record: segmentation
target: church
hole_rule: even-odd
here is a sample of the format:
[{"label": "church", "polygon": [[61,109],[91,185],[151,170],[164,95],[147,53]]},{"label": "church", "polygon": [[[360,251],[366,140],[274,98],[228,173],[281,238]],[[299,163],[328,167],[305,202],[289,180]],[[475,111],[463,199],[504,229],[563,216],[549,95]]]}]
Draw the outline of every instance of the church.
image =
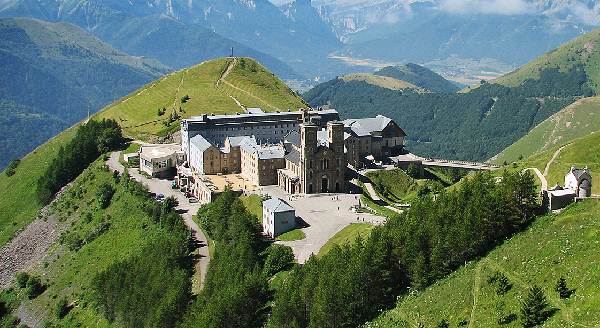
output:
[{"label": "church", "polygon": [[370,118],[341,120],[337,111],[329,108],[306,109],[295,111],[266,113],[257,108],[233,115],[204,115],[181,121],[181,149],[186,158],[178,171],[179,180],[184,181],[189,192],[194,195],[207,192],[206,180],[211,176],[235,175],[254,186],[278,185],[289,194],[337,193],[346,191],[346,170],[349,165],[355,168],[362,168],[368,160],[380,159],[402,151],[406,134],[392,119],[380,115]]}]

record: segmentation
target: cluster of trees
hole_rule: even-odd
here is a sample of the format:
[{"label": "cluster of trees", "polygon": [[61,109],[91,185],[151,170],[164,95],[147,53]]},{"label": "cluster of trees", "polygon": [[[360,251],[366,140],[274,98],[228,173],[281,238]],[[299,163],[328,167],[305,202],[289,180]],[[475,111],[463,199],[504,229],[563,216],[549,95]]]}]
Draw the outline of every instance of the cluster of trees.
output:
[{"label": "cluster of trees", "polygon": [[153,201],[144,186],[125,175],[120,182],[126,191],[139,197],[144,201],[144,208],[148,215],[152,217],[155,224],[160,225],[159,233],[149,235],[147,244],[140,253],[112,265],[93,278],[93,298],[95,303],[108,320],[126,327],[173,327],[183,314],[191,299],[191,276],[193,272],[193,260],[190,256],[191,249],[190,234],[179,214],[174,211],[177,204],[173,199],[160,203]]},{"label": "cluster of trees", "polygon": [[216,243],[216,252],[211,261],[202,292],[191,306],[181,326],[186,327],[263,327],[267,318],[268,308],[267,304],[271,297],[268,286],[268,279],[274,274],[289,267],[293,258],[289,256],[292,250],[283,250],[281,246],[270,246],[261,239],[260,228],[257,218],[248,212],[239,198],[230,191],[226,191],[216,201],[201,208],[198,213],[200,224]]},{"label": "cluster of trees", "polygon": [[374,116],[380,113],[385,113],[398,122],[402,122],[402,126],[408,134],[408,146],[412,152],[425,156],[481,161],[490,158],[526,134],[533,127],[561,109],[574,102],[578,97],[592,95],[593,91],[588,85],[586,73],[581,65],[575,65],[568,71],[562,72],[557,69],[547,69],[542,71],[538,79],[525,81],[522,85],[511,87],[488,83],[468,93],[443,94],[437,93],[421,94],[405,90],[399,91],[378,87],[362,81],[345,81],[337,79],[321,84],[303,95],[312,106],[317,106],[329,104],[340,111],[343,116],[352,117]]},{"label": "cluster of trees", "polygon": [[92,120],[87,123],[79,127],[73,139],[65,146],[61,146],[56,157],[52,161],[44,173],[37,182],[36,189],[37,198],[43,204],[48,204],[51,200],[54,194],[77,176],[103,153],[107,152],[120,146],[123,140],[121,129],[115,120],[108,120],[96,121]]},{"label": "cluster of trees", "polygon": [[382,310],[394,304],[397,298],[412,289],[422,289],[453,271],[466,262],[483,255],[504,240],[530,223],[537,209],[534,179],[529,173],[506,173],[498,183],[489,173],[476,174],[453,192],[443,192],[434,196],[427,196],[413,204],[413,208],[407,214],[391,219],[383,226],[374,229],[370,237],[342,247],[337,247],[321,258],[312,257],[303,267],[296,268],[275,295],[269,326],[274,327],[355,327],[374,317]]},{"label": "cluster of trees", "polygon": [[16,170],[19,165],[21,161],[19,158],[15,158],[10,161],[4,172],[8,177],[13,176],[16,172]]}]

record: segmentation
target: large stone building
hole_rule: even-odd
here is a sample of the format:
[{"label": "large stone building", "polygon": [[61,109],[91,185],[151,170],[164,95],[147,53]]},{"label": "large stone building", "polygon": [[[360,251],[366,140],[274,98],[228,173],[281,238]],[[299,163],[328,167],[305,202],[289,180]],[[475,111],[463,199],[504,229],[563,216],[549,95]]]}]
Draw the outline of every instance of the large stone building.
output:
[{"label": "large stone building", "polygon": [[345,190],[345,173],[347,166],[347,162],[344,150],[344,123],[337,121],[328,122],[324,134],[319,133],[319,127],[307,118],[304,123],[300,125],[300,132],[291,134],[284,142],[286,150],[284,169],[279,170],[278,184],[289,193],[304,193],[309,194],[318,193],[341,192]]},{"label": "large stone building", "polygon": [[[316,109],[286,112],[265,113],[257,109],[244,114],[228,115],[205,115],[181,121],[182,150],[188,157],[180,172],[186,172],[181,180],[202,183],[203,179],[194,178],[189,176],[238,174],[254,186],[279,185],[289,193],[311,193],[344,192],[346,185],[345,174],[348,164],[358,168],[362,166],[366,158],[380,158],[397,153],[402,149],[406,135],[393,120],[383,116],[372,118],[340,121],[337,111],[330,109]],[[194,187],[190,184],[190,190],[207,190],[200,186]]]}]

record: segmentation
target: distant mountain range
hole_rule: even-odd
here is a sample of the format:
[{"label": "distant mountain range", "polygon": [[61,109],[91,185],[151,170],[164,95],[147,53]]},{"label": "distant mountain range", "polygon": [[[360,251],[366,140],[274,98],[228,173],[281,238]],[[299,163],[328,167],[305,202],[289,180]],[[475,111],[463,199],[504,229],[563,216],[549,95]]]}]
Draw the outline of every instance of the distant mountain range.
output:
[{"label": "distant mountain range", "polygon": [[[205,60],[228,55],[233,47],[235,55],[254,57],[285,80],[322,81],[343,74],[379,68],[387,65],[413,62],[434,68],[457,81],[471,83],[480,79],[494,77],[526,62],[563,43],[600,25],[600,7],[596,0],[514,0],[510,2],[474,0],[379,0],[375,1],[319,0],[272,1],[266,0],[148,0],[135,1],[101,0],[0,0],[0,16],[25,16],[51,21],[63,21],[75,24],[117,48],[130,54],[154,58],[173,68],[188,67]],[[457,62],[466,67],[466,73],[455,68]]]},{"label": "distant mountain range", "polygon": [[[236,56],[253,56],[282,77],[296,79],[307,73],[315,74],[316,70],[310,64],[314,62],[314,58],[323,57],[340,46],[335,34],[320,18],[308,0],[298,1],[288,7],[288,15],[267,0],[240,1],[236,0],[204,0],[196,1],[180,0],[126,1],[116,0],[88,0],[84,1],[66,0],[51,1],[47,0],[2,0],[0,4],[0,16],[26,16],[52,21],[63,21],[75,24],[126,52],[155,58],[172,67],[179,68],[190,66],[205,60],[228,55],[232,46]],[[299,74],[282,64],[281,59],[293,67]]]},{"label": "distant mountain range", "polygon": [[0,167],[6,165],[11,158],[24,155],[52,136],[84,118],[88,113],[92,114],[103,106],[167,72],[168,68],[155,61],[127,55],[96,39],[80,28],[64,23],[50,23],[28,18],[0,19],[0,128],[3,132],[0,142]]}]

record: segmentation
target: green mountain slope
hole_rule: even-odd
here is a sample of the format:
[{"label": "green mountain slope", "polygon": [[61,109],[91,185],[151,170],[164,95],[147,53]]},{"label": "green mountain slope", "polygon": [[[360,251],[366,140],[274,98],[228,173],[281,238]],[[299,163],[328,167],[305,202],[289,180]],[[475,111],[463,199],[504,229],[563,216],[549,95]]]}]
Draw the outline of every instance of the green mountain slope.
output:
[{"label": "green mountain slope", "polygon": [[391,66],[383,68],[374,73],[375,75],[386,76],[411,83],[417,86],[434,92],[451,93],[458,91],[458,87],[438,74],[422,66],[410,63],[409,64],[398,66]]},{"label": "green mountain slope", "polygon": [[564,186],[564,176],[570,169],[572,165],[582,168],[586,166],[590,168],[593,179],[592,193],[596,195],[600,195],[600,184],[596,182],[600,180],[600,132],[595,132],[585,137],[573,140],[569,143],[563,146],[556,146],[538,154],[532,156],[519,163],[519,167],[524,168],[538,168],[546,177],[549,187],[553,186],[557,183]]},{"label": "green mountain slope", "polygon": [[[139,138],[147,139],[153,136],[164,136],[179,129],[179,122],[172,122],[170,115],[174,113],[183,118],[206,113],[218,114],[243,112],[243,107],[259,107],[266,111],[278,111],[295,110],[306,106],[302,99],[259,63],[249,58],[225,58],[205,62],[196,66],[173,73],[147,85],[109,106],[99,114],[99,118],[112,118],[118,121],[126,134]],[[166,111],[165,115],[158,115],[158,109],[164,107]],[[181,98],[187,95],[190,99],[183,104]]]},{"label": "green mountain slope", "polygon": [[[420,323],[428,327],[434,327],[444,319],[452,327],[463,325],[471,327],[497,327],[499,318],[519,314],[521,301],[533,284],[543,288],[551,308],[556,310],[543,326],[548,327],[594,327],[600,324],[600,265],[597,260],[597,255],[600,250],[598,242],[600,230],[600,203],[596,201],[587,201],[571,207],[559,215],[550,215],[540,218],[526,231],[512,238],[482,259],[468,264],[448,277],[423,291],[409,296],[399,301],[396,308],[384,313],[365,327],[413,327]],[[498,271],[507,277],[512,288],[502,295],[496,294],[496,288],[488,283],[488,278]],[[568,288],[573,289],[575,293],[568,299],[562,300],[554,288],[560,276],[566,278]],[[501,326],[510,327],[521,327],[518,319]]]},{"label": "green mountain slope", "polygon": [[435,93],[423,94],[391,90],[360,81],[333,80],[317,86],[303,96],[311,105],[316,106],[327,104],[339,110],[342,116],[366,116],[384,113],[397,121],[408,134],[408,146],[413,152],[423,156],[482,161],[487,160],[514,143],[547,118],[581,98],[595,95],[597,78],[594,67],[596,59],[596,43],[600,42],[600,34],[597,30],[554,51],[567,54],[574,44],[583,44],[588,46],[579,48],[579,52],[589,52],[589,56],[569,57],[568,66],[560,65],[562,57],[549,58],[555,61],[542,65],[537,60],[526,66],[529,70],[536,67],[538,74],[513,73],[520,78],[513,83],[485,83],[478,87],[461,93],[445,94]]},{"label": "green mountain slope", "polygon": [[545,69],[558,69],[564,73],[579,65],[582,65],[588,78],[589,86],[593,88],[596,92],[600,92],[600,28],[574,40],[534,60],[515,71],[495,80],[494,83],[510,86],[518,85],[529,79],[538,79],[541,72]]},{"label": "green mountain slope", "polygon": [[22,156],[52,136],[86,116],[88,112],[93,113],[111,101],[126,94],[166,72],[167,68],[157,62],[127,55],[98,40],[80,28],[64,23],[49,23],[37,20],[24,18],[0,19],[0,111],[2,115],[0,128],[5,132],[0,145],[0,167],[4,167],[12,157]]},{"label": "green mountain slope", "polygon": [[566,144],[577,138],[583,137],[595,131],[600,131],[600,97],[591,97],[582,99],[563,109],[541,123],[530,131],[526,135],[491,159],[496,163],[513,162],[522,156],[526,158],[530,156],[558,146]]},{"label": "green mountain slope", "polygon": [[[220,59],[208,62],[186,70],[173,73],[145,86],[132,94],[109,106],[94,116],[94,119],[107,118],[114,118],[118,120],[127,134],[148,139],[158,135],[164,135],[179,128],[179,123],[173,122],[169,127],[165,126],[174,104],[179,114],[184,117],[206,113],[234,113],[242,110],[230,96],[234,96],[241,103],[250,107],[259,106],[268,111],[272,111],[276,108],[283,110],[299,108],[305,106],[302,100],[289,89],[285,84],[264,68],[250,58],[237,59],[225,79],[216,87],[216,83],[234,60],[230,59]],[[0,189],[11,191],[0,197],[0,245],[5,244],[14,234],[33,220],[41,207],[35,195],[35,184],[57,153],[61,145],[65,145],[72,138],[74,128],[64,131],[23,158],[14,175],[10,177],[5,174],[0,174]],[[168,110],[164,116],[157,116],[157,107],[167,106]],[[191,99],[185,104],[180,104],[180,98],[187,93]],[[158,119],[157,123],[144,124]],[[185,112],[178,111],[181,105]],[[178,88],[183,78],[182,88]]]}]

